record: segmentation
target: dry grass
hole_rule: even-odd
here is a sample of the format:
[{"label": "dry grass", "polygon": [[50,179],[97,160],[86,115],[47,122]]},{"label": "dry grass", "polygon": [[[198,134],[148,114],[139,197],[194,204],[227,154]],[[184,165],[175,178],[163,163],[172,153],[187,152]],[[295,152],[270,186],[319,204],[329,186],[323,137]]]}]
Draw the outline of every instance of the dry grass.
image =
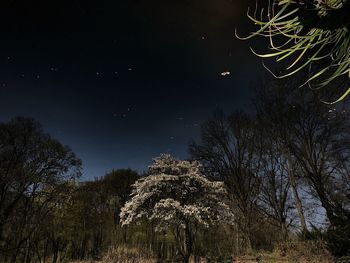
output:
[{"label": "dry grass", "polygon": [[[254,263],[258,262],[263,263],[335,263],[332,257],[325,247],[323,243],[319,241],[291,241],[283,245],[278,246],[274,251],[270,253],[264,252],[256,253],[252,255],[246,256],[235,257],[232,262],[237,263]],[[100,262],[96,262],[92,261],[88,262],[81,262],[77,261],[71,263],[156,263],[157,261],[151,254],[145,251],[140,248],[134,247],[119,246],[119,247],[110,248],[109,250]],[[201,259],[200,263],[207,263],[206,259]],[[192,258],[191,263],[195,263]],[[215,262],[214,260],[209,262]]]},{"label": "dry grass", "polygon": [[117,247],[113,247],[109,249],[109,250],[103,258],[103,263],[156,263],[156,261],[150,253],[141,249],[141,248],[123,246],[119,246]]},{"label": "dry grass", "polygon": [[103,257],[101,261],[92,261],[94,260],[86,261],[79,261],[69,262],[72,263],[156,263],[156,261],[152,256],[150,253],[146,252],[141,248],[136,247],[120,246],[116,246],[118,247],[111,247]]},{"label": "dry grass", "polygon": [[285,244],[276,247],[276,249],[271,253],[261,253],[260,258],[261,262],[267,262],[276,263],[280,262],[291,263],[334,263],[334,259],[326,248],[324,243],[321,241],[290,241]]}]

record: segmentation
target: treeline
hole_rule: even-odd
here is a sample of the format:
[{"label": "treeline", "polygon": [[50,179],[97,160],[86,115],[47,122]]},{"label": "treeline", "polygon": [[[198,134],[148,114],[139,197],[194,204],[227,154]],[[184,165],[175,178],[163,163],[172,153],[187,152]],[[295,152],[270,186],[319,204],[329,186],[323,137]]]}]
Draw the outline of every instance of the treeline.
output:
[{"label": "treeline", "polygon": [[[201,162],[206,178],[224,182],[229,195],[230,207],[236,218],[234,224],[217,226],[209,228],[193,227],[193,256],[197,259],[204,257],[218,260],[258,250],[274,251],[277,247],[282,254],[287,252],[290,240],[316,241],[323,244],[336,257],[350,256],[350,131],[348,110],[326,105],[311,93],[307,94],[299,89],[291,89],[292,84],[279,81],[272,81],[257,90],[254,102],[255,112],[237,111],[227,116],[221,111],[217,111],[202,126],[201,138],[189,144],[190,158]],[[0,125],[0,262],[57,262],[109,258],[118,258],[112,253],[129,253],[137,258],[140,254],[163,261],[177,259],[178,253],[173,234],[167,231],[156,232],[154,221],[141,220],[136,224],[122,227],[120,223],[120,210],[129,199],[133,184],[142,176],[131,170],[116,170],[92,181],[80,182],[81,162],[68,147],[64,146],[43,132],[41,126],[32,119],[17,118]],[[134,247],[136,251],[122,252],[124,247]]]},{"label": "treeline", "polygon": [[26,118],[16,118],[6,123],[0,124],[0,262],[59,262],[73,260],[99,259],[109,246],[118,242],[126,242],[128,237],[125,229],[119,228],[119,210],[129,197],[130,187],[139,177],[137,173],[129,169],[113,171],[106,175],[93,181],[78,182],[81,171],[81,162],[70,149],[44,133],[40,125],[32,119]]},{"label": "treeline", "polygon": [[[350,125],[349,115],[346,107],[325,104],[311,92],[307,93],[293,83],[277,80],[263,84],[257,89],[253,103],[255,111],[250,114],[240,111],[227,115],[218,110],[202,127],[201,141],[190,143],[190,153],[193,158],[201,161],[206,169],[206,173],[209,178],[224,181],[229,190],[233,209],[238,219],[236,223],[243,242],[240,247],[250,250],[268,246],[275,247],[278,243],[282,245],[282,250],[286,249],[287,241],[296,236],[302,240],[322,240],[335,257],[340,257],[350,254],[350,158]],[[274,230],[260,234],[268,221]]]}]

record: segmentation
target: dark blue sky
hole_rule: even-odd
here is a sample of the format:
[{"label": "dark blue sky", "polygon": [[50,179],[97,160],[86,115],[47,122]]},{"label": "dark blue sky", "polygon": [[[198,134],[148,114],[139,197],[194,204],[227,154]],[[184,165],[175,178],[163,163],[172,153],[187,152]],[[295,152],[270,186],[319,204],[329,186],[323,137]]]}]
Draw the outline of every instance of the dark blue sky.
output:
[{"label": "dark blue sky", "polygon": [[[100,176],[114,168],[132,168],[141,171],[146,169],[152,158],[163,152],[168,152],[180,158],[186,158],[188,140],[199,137],[201,124],[215,108],[230,110],[249,107],[252,87],[262,70],[261,64],[249,51],[250,42],[242,42],[234,38],[235,26],[247,33],[247,19],[245,15],[249,1],[219,0],[94,0],[50,0],[17,1],[5,0],[0,3],[1,24],[0,59],[0,121],[6,121],[15,116],[30,116],[41,122],[45,130],[65,144],[69,145],[83,161],[84,179]],[[230,71],[231,75],[223,77],[220,72]]]}]

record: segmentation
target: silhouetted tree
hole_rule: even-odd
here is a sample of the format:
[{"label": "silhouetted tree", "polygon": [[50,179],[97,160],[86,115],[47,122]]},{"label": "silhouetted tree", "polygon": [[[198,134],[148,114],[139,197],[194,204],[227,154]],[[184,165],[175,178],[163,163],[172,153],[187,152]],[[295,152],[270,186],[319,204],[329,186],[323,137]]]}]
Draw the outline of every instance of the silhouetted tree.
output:
[{"label": "silhouetted tree", "polygon": [[276,137],[276,133],[271,133],[271,129],[269,127],[259,126],[263,136],[262,143],[256,147],[261,147],[262,155],[260,167],[260,176],[261,180],[259,197],[258,198],[259,202],[258,203],[261,211],[275,222],[279,228],[282,240],[286,241],[288,234],[288,228],[291,222],[291,212],[293,205],[291,201],[290,181],[288,174],[289,173],[288,160],[285,156],[284,151],[284,146]]},{"label": "silhouetted tree", "polygon": [[269,78],[265,83],[256,89],[256,93],[254,103],[256,109],[258,122],[263,133],[264,140],[270,141],[267,146],[267,150],[271,145],[275,145],[277,152],[270,158],[281,158],[288,175],[288,182],[292,191],[295,206],[298,214],[301,227],[301,231],[304,235],[308,235],[308,230],[303,206],[300,194],[300,186],[299,184],[302,173],[300,166],[288,146],[288,142],[294,138],[288,125],[291,125],[291,118],[290,114],[294,114],[294,104],[296,99],[303,99],[302,94],[295,89],[295,82],[279,81],[273,81]]},{"label": "silhouetted tree", "polygon": [[[309,188],[314,197],[319,200],[325,211],[330,224],[330,230],[339,228],[343,232],[336,246],[343,252],[333,251],[337,255],[348,253],[350,242],[348,236],[350,217],[348,189],[344,189],[349,174],[347,168],[350,158],[350,129],[347,111],[343,109],[332,108],[322,103],[311,92],[306,96],[298,90],[291,88],[287,82],[276,82],[276,85],[271,85],[260,93],[256,102],[259,118],[268,125],[274,126],[274,132],[276,140],[280,139],[284,146],[288,161],[298,166],[297,172],[299,178],[303,180]],[[291,184],[296,184],[295,172],[290,179]]]},{"label": "silhouetted tree", "polygon": [[81,162],[68,147],[63,145],[43,132],[41,125],[32,119],[20,117],[10,120],[9,122],[0,124],[0,236],[0,261],[5,261],[11,256],[11,261],[15,261],[16,257],[20,256],[29,241],[44,221],[46,216],[54,206],[55,202],[59,202],[60,194],[64,188],[64,184],[68,181],[74,181],[80,174],[80,170]]},{"label": "silhouetted tree", "polygon": [[260,180],[258,176],[259,164],[261,156],[260,151],[256,146],[258,141],[261,139],[256,131],[255,121],[242,112],[236,112],[227,117],[220,111],[217,111],[202,127],[201,141],[198,143],[192,142],[189,149],[191,156],[195,159],[200,161],[204,166],[208,177],[224,181],[228,188],[229,194],[236,210],[240,214],[240,218],[237,222],[241,231],[243,232],[247,248],[251,249],[252,222],[256,208],[256,203],[259,191]]},{"label": "silhouetted tree", "polygon": [[113,170],[105,175],[102,180],[104,185],[104,189],[113,200],[114,205],[115,209],[114,213],[115,223],[119,224],[119,215],[121,207],[123,206],[130,197],[132,186],[139,177],[138,173],[130,169],[120,169],[116,170]]}]

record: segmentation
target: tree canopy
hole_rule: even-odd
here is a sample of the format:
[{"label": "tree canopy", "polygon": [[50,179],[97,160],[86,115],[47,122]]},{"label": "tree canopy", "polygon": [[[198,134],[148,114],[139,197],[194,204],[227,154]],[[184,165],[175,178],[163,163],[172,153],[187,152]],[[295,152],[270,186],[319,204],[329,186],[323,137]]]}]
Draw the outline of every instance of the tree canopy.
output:
[{"label": "tree canopy", "polygon": [[5,252],[14,252],[12,261],[20,254],[20,250],[33,236],[47,217],[58,205],[63,203],[68,184],[75,181],[80,175],[81,166],[81,162],[70,149],[43,132],[41,125],[32,119],[28,118],[19,117],[11,120],[9,122],[0,124],[0,253],[0,260],[7,257]]}]

